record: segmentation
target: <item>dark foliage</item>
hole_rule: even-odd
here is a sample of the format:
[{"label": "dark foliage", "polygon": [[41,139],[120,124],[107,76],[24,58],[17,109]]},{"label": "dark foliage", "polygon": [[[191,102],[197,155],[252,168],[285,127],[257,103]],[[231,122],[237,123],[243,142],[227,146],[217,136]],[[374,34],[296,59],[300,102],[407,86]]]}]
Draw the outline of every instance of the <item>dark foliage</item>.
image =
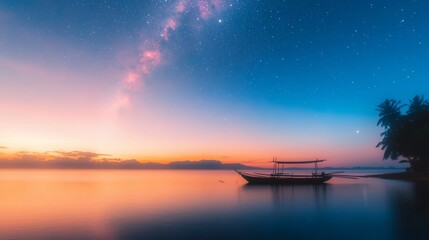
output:
[{"label": "dark foliage", "polygon": [[379,112],[379,120],[377,124],[383,127],[385,131],[381,133],[382,141],[376,145],[384,151],[384,159],[391,159],[395,160],[402,156],[406,159],[400,161],[410,163],[410,170],[415,171],[415,172],[429,170],[429,101],[425,100],[423,96],[415,96],[408,105],[408,110],[405,115],[401,113],[401,108],[404,107],[400,102],[392,99],[387,99],[380,104],[377,109]]}]

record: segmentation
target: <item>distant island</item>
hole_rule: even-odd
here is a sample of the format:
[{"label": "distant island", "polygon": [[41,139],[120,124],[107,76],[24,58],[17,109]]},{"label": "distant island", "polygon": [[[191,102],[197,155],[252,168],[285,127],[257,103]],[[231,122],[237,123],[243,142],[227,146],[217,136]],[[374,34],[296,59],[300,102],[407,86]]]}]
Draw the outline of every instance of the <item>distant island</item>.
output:
[{"label": "distant island", "polygon": [[165,164],[152,162],[146,163],[142,163],[136,160],[123,160],[114,162],[110,161],[89,161],[86,159],[59,159],[43,161],[27,161],[21,159],[17,160],[12,160],[0,161],[0,168],[39,169],[196,169],[205,170],[203,169],[212,170],[228,170],[237,169],[241,170],[262,169],[254,167],[248,166],[238,163],[223,163],[218,160],[175,161]]},{"label": "distant island", "polygon": [[[231,170],[235,169],[240,170],[272,170],[271,166],[263,167],[257,167],[249,166],[239,163],[224,163],[218,160],[210,159],[173,161],[168,163],[150,162],[143,162],[136,159],[125,159],[117,158],[107,154],[93,152],[75,151],[59,151],[37,152],[29,152],[21,151],[9,155],[9,158],[5,153],[3,158],[0,158],[0,169],[189,169],[212,170]],[[330,167],[322,167],[318,169],[329,171],[329,170],[404,170],[401,168],[391,167],[361,166],[339,167],[335,165]],[[292,167],[286,169],[295,170],[307,170],[312,168]]]},{"label": "distant island", "polygon": [[[16,169],[155,169],[161,169],[206,170],[231,170],[235,169],[240,170],[272,170],[271,168],[253,167],[238,163],[223,163],[218,160],[207,160],[202,160],[191,161],[189,160],[181,161],[174,161],[166,164],[153,162],[142,163],[136,160],[124,160],[116,162],[102,161],[90,161],[68,160],[31,161],[33,162],[18,160],[12,160],[0,161],[0,168],[5,169],[9,168]],[[353,167],[321,167],[320,170],[394,170],[404,170],[403,168],[391,167],[376,167],[357,166]],[[286,169],[290,170],[310,170],[313,168],[290,167]]]}]

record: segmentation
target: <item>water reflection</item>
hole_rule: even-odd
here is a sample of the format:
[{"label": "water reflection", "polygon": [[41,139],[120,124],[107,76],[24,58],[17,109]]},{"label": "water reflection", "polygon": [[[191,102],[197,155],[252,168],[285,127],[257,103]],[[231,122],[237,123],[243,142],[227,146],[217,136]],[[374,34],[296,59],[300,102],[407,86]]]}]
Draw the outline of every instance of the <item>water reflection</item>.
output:
[{"label": "water reflection", "polygon": [[393,217],[395,226],[395,233],[398,239],[429,239],[429,185],[420,183],[421,184],[410,184],[409,188],[392,191],[390,192],[391,198],[392,209],[395,209],[395,216]]},{"label": "water reflection", "polygon": [[380,204],[384,195],[383,188],[376,183],[360,182],[334,182],[333,184],[315,185],[271,186],[244,185],[240,190],[240,201],[248,210],[253,208],[259,218],[265,217],[270,220],[264,223],[272,226],[273,230],[267,233],[273,236],[286,233],[290,236],[302,238],[367,239],[391,239],[390,227],[388,219],[389,209]]},{"label": "water reflection", "polygon": [[255,201],[260,203],[265,202],[265,198],[271,198],[266,202],[271,201],[273,206],[276,208],[281,208],[292,204],[303,203],[303,200],[310,202],[318,206],[322,206],[326,203],[326,199],[328,184],[310,185],[258,185],[246,184],[241,187],[240,196],[245,199],[251,199]]},{"label": "water reflection", "polygon": [[312,239],[426,239],[429,233],[429,186],[404,182],[373,179],[347,180],[335,179],[324,185],[267,186],[261,185],[247,185],[235,172],[227,171],[85,171],[80,170],[66,171],[51,170],[47,171],[21,171],[2,170],[0,174],[0,211],[3,215],[0,219],[0,238],[5,239],[219,239],[278,239],[289,238]]}]

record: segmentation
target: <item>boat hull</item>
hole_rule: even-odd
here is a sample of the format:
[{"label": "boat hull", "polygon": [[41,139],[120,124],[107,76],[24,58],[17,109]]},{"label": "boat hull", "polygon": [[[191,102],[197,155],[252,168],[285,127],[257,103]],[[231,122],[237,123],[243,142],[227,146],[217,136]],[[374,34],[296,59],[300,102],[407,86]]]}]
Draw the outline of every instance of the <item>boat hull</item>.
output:
[{"label": "boat hull", "polygon": [[276,175],[278,176],[267,175],[263,176],[259,176],[251,174],[244,173],[239,171],[236,171],[239,175],[243,177],[248,183],[253,184],[322,184],[331,179],[333,177],[331,176],[322,175],[310,176],[303,175],[291,176],[293,175],[282,176]]}]

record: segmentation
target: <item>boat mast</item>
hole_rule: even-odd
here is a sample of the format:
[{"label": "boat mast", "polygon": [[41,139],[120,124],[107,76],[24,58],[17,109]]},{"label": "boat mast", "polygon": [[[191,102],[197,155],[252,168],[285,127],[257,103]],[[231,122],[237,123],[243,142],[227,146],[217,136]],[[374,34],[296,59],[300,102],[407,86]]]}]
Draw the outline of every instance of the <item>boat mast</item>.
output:
[{"label": "boat mast", "polygon": [[276,164],[275,163],[275,159],[274,156],[272,160],[273,164],[273,174],[275,174],[275,170]]},{"label": "boat mast", "polygon": [[318,157],[315,162],[315,175],[317,175],[318,167]]},{"label": "boat mast", "polygon": [[280,173],[280,166],[282,165],[278,164],[277,160],[277,156],[276,158],[277,166],[277,172],[278,176]]},{"label": "boat mast", "polygon": [[277,160],[277,157],[273,157],[273,175],[279,175],[280,173],[280,168],[279,164]]}]

